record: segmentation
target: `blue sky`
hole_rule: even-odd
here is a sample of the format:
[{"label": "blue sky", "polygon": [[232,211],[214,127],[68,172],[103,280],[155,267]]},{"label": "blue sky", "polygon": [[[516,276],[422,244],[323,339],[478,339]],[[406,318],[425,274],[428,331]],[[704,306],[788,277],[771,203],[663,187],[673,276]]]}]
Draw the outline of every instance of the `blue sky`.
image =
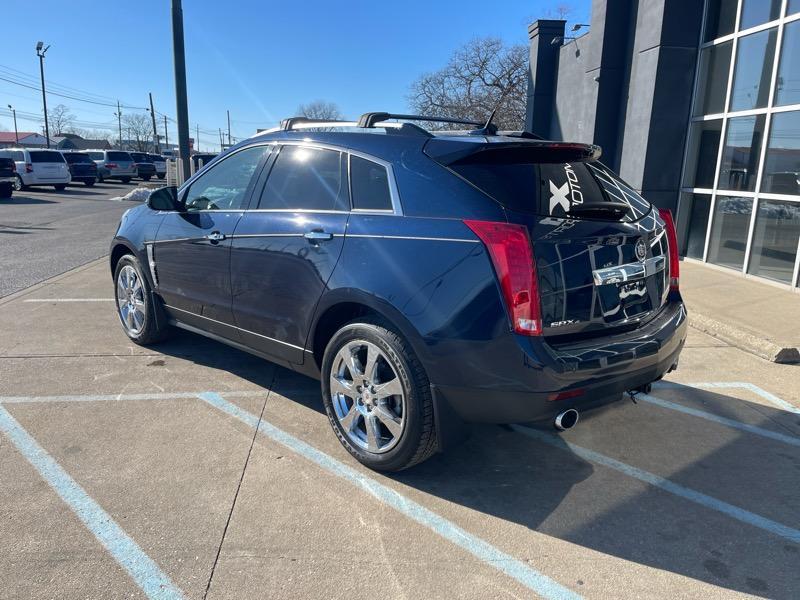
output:
[{"label": "blue sky", "polygon": [[[218,146],[217,128],[226,126],[225,109],[231,109],[232,135],[243,138],[296,112],[297,105],[319,99],[336,102],[349,118],[369,110],[407,111],[406,98],[411,82],[422,73],[442,68],[454,50],[474,37],[497,36],[510,43],[527,43],[527,23],[552,14],[557,5],[571,5],[570,22],[589,22],[590,0],[503,0],[491,2],[474,0],[407,0],[403,2],[244,0],[211,1],[183,0],[191,135],[199,123],[201,148]],[[41,115],[41,93],[3,80],[10,79],[38,85],[38,62],[34,47],[39,38],[51,46],[45,60],[46,78],[52,91],[94,100],[94,104],[48,94],[48,108],[60,103],[67,105],[85,128],[116,127],[115,108],[103,105],[119,99],[127,106],[122,112],[133,112],[147,105],[147,93],[152,91],[157,111],[175,117],[174,84],[169,0],[37,0],[35,18],[18,19],[13,27],[5,28],[0,63],[0,129],[14,129],[6,104],[11,104],[21,113]],[[19,119],[19,130],[37,130],[37,123]],[[175,125],[170,123],[170,139],[175,135]]]}]

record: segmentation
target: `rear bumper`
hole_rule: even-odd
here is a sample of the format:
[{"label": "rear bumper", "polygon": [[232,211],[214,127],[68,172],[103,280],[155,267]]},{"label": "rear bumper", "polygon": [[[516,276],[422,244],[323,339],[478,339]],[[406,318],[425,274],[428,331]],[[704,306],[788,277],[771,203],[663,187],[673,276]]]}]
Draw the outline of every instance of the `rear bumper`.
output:
[{"label": "rear bumper", "polygon": [[[637,388],[660,378],[676,366],[686,338],[686,312],[682,302],[671,302],[656,319],[632,333],[555,347],[537,338],[517,338],[523,354],[513,382],[509,382],[507,367],[503,384],[483,387],[463,387],[437,384],[438,402],[446,402],[446,409],[466,422],[511,423],[550,420],[567,408],[584,409],[619,399],[623,392]],[[553,400],[556,393],[580,390],[580,395],[562,400]]]}]

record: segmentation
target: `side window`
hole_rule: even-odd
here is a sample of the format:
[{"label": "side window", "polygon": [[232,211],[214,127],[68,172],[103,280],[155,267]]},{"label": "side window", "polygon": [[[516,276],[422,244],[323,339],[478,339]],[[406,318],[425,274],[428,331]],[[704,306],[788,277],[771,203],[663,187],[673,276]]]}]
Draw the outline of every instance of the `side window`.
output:
[{"label": "side window", "polygon": [[351,155],[350,160],[350,173],[353,208],[359,210],[393,210],[389,185],[387,169],[383,166],[372,161]]},{"label": "side window", "polygon": [[188,211],[210,210],[237,210],[242,208],[248,187],[258,165],[265,154],[269,152],[269,147],[264,145],[248,148],[240,151],[221,161],[196,179],[191,185],[186,193],[185,198],[186,207]]},{"label": "side window", "polygon": [[278,210],[347,210],[349,205],[345,171],[344,155],[337,151],[309,148],[298,146],[283,146],[270,173],[260,199],[259,208]]}]

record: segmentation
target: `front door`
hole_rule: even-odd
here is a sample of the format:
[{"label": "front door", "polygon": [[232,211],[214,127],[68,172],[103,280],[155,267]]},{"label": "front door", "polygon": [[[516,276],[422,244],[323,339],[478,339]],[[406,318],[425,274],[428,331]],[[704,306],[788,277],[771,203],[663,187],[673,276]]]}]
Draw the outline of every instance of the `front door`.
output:
[{"label": "front door", "polygon": [[185,205],[185,211],[168,213],[163,220],[150,253],[157,284],[157,290],[163,299],[171,316],[177,320],[227,338],[238,340],[231,307],[230,266],[231,237],[249,201],[259,168],[263,166],[270,147],[261,145],[248,147],[232,154],[192,180],[179,192]]},{"label": "front door", "polygon": [[234,315],[244,343],[262,352],[293,363],[303,363],[303,350],[315,308],[341,253],[349,212],[349,196],[345,154],[333,150],[286,144],[275,159],[264,184],[259,184],[251,205],[258,210],[247,211],[237,226],[232,242],[231,271]]}]

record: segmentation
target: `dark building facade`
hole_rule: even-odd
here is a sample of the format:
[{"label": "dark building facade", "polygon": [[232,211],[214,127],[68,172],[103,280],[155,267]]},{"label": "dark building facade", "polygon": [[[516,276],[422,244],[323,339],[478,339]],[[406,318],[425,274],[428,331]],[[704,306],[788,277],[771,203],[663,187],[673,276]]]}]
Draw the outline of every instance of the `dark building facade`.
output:
[{"label": "dark building facade", "polygon": [[538,20],[529,27],[530,57],[527,128],[548,138],[597,143],[603,147],[603,160],[656,205],[672,209],[677,218],[682,254],[687,258],[738,271],[744,275],[765,278],[798,291],[800,228],[800,0],[594,0],[589,32],[573,39],[562,21]]}]

